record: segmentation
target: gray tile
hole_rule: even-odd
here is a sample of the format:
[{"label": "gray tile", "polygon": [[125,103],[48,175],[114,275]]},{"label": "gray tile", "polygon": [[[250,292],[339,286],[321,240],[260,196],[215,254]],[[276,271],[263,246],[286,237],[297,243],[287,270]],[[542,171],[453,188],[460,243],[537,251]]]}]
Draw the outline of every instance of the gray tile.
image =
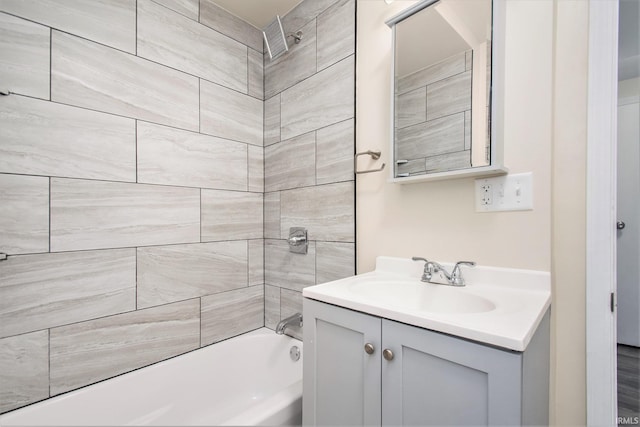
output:
[{"label": "gray tile", "polygon": [[264,198],[264,237],[272,239],[281,239],[280,214],[280,192],[272,192],[270,193],[265,193]]},{"label": "gray tile", "polygon": [[464,131],[464,113],[456,114],[398,130],[396,134],[396,151],[398,159],[412,159],[458,151],[462,150],[465,144]]},{"label": "gray tile", "polygon": [[138,121],[137,128],[137,148],[138,182],[145,183],[234,190],[247,190],[247,181],[248,154],[246,144],[168,127]]},{"label": "gray tile", "polygon": [[0,337],[19,334],[83,321],[133,310],[136,308],[136,266],[135,249],[121,249],[117,250],[91,251],[30,255],[11,257],[3,263],[0,273],[0,299],[4,302],[0,308]]},{"label": "gray tile", "polygon": [[201,230],[202,241],[230,240],[241,239],[257,239],[263,237],[263,195],[257,193],[237,192],[218,190],[202,190],[201,225]]},{"label": "gray tile", "polygon": [[471,152],[467,150],[468,151],[463,151],[453,152],[431,157],[427,157],[425,161],[425,168],[429,173],[471,168]]},{"label": "gray tile", "polygon": [[298,226],[308,228],[309,240],[319,240],[349,242],[354,242],[354,181],[341,183],[281,191],[281,233],[286,236],[290,227]]},{"label": "gray tile", "polygon": [[53,101],[94,109],[192,130],[198,130],[198,82],[197,78],[153,62],[57,31],[53,31],[52,42],[52,77],[51,88]]},{"label": "gray tile", "polygon": [[280,141],[281,139],[280,133],[281,131],[281,95],[279,94],[266,100],[264,104],[264,145],[267,146]]},{"label": "gray tile", "polygon": [[248,246],[249,268],[248,267],[249,286],[252,286],[264,284],[264,239],[248,240]]},{"label": "gray tile", "polygon": [[197,21],[199,17],[199,0],[152,0],[189,18]]},{"label": "gray tile", "polygon": [[317,184],[323,184],[343,181],[354,180],[353,160],[354,156],[355,134],[354,120],[351,119],[320,129],[316,133],[316,176]]},{"label": "gray tile", "polygon": [[97,1],[75,0],[0,0],[0,9],[6,12],[91,40],[135,54],[136,44],[136,0],[105,0]]},{"label": "gray tile", "polygon": [[264,286],[253,286],[248,288],[231,291],[202,298],[201,346],[207,345],[259,328],[264,326]]},{"label": "gray tile", "polygon": [[465,52],[465,71],[468,71],[472,69],[473,57],[473,50],[470,50]]},{"label": "gray tile", "polygon": [[249,95],[262,100],[264,99],[264,77],[263,54],[249,48],[248,53],[248,93]]},{"label": "gray tile", "polygon": [[66,177],[136,182],[136,151],[135,120],[45,101],[19,96],[10,96],[0,99],[0,172]]},{"label": "gray tile", "polygon": [[[281,318],[283,319],[297,313],[303,313],[303,297],[301,292],[285,289],[281,289],[281,294],[280,301],[281,305],[280,309],[281,313]],[[298,327],[287,327],[286,333],[299,339],[302,339],[303,329]]]},{"label": "gray tile", "polygon": [[427,90],[425,86],[404,93],[396,96],[395,115],[395,128],[402,128],[425,122],[427,118]]},{"label": "gray tile", "polygon": [[0,413],[14,409],[49,397],[49,338],[48,331],[39,331],[33,333],[0,339],[0,385]]},{"label": "gray tile", "polygon": [[313,75],[316,71],[316,22],[314,19],[302,28],[303,36],[299,44],[296,44],[290,41],[289,51],[273,60],[270,59],[266,52],[264,56],[265,70],[265,97],[269,98]]},{"label": "gray tile", "polygon": [[315,285],[316,242],[309,242],[308,254],[298,254],[289,252],[289,246],[286,240],[275,240],[267,239],[265,242],[265,283],[269,285],[300,291],[305,287]]},{"label": "gray tile", "polygon": [[469,110],[464,112],[464,121],[465,125],[464,130],[464,149],[466,150],[470,150],[471,148],[471,127],[472,119],[471,110]]},{"label": "gray tile", "polygon": [[355,275],[355,243],[316,242],[316,283],[319,284],[348,277]]},{"label": "gray tile", "polygon": [[54,395],[124,373],[198,348],[199,342],[200,301],[195,299],[132,312],[51,329],[50,334],[50,358],[51,394]]},{"label": "gray tile", "polygon": [[263,146],[263,101],[206,81],[201,81],[200,89],[201,99],[200,113],[201,117],[201,132],[224,138],[256,145]]},{"label": "gray tile", "polygon": [[306,134],[265,147],[265,191],[269,192],[286,189],[306,186],[315,185],[315,169],[316,163],[315,146],[316,140],[314,131]]},{"label": "gray tile", "polygon": [[196,242],[200,239],[199,221],[200,217],[200,190],[196,189],[150,185],[62,179],[51,178],[51,248],[52,252],[75,250],[155,245]]},{"label": "gray tile", "polygon": [[247,94],[247,50],[246,46],[195,21],[157,4],[150,0],[138,0],[137,55],[197,76]]},{"label": "gray tile", "polygon": [[427,87],[427,120],[431,120],[462,112],[471,109],[471,72],[467,71],[432,84]]},{"label": "gray tile", "polygon": [[460,73],[464,72],[466,67],[465,53],[463,52],[441,62],[428,67],[406,76],[400,76],[398,82],[397,93],[403,93],[427,85]]},{"label": "gray tile", "polygon": [[282,23],[285,31],[287,33],[295,32],[301,28],[335,3],[338,0],[314,0],[310,1],[302,1],[292,10],[287,13],[282,19]]},{"label": "gray tile", "polygon": [[248,286],[247,273],[248,258],[246,241],[232,241],[197,244],[175,245],[160,247],[137,248],[137,295],[138,309],[217,293]]},{"label": "gray tile", "polygon": [[288,139],[307,132],[354,117],[354,57],[352,56],[316,74],[282,93],[282,107],[281,116],[282,124],[281,135],[282,139]]},{"label": "gray tile", "polygon": [[408,173],[411,175],[425,174],[426,170],[425,157],[420,158],[408,160],[408,162],[397,166],[397,173]]},{"label": "gray tile", "polygon": [[248,147],[248,191],[264,193],[264,148],[256,146],[250,145]]},{"label": "gray tile", "polygon": [[355,9],[356,5],[356,0],[339,0],[338,2],[319,15],[317,19],[317,69],[321,70],[355,53],[356,21]]},{"label": "gray tile", "polygon": [[0,57],[0,79],[3,90],[8,90],[12,92],[45,99],[49,99],[50,91],[50,29],[40,25],[2,13],[0,13]]},{"label": "gray tile", "polygon": [[271,329],[275,329],[277,325],[280,320],[280,288],[275,286],[265,285],[265,326]]},{"label": "gray tile", "polygon": [[263,52],[263,37],[261,31],[239,18],[231,14],[214,3],[214,0],[200,0],[200,22],[205,25],[242,43],[259,52]]},{"label": "gray tile", "polygon": [[0,231],[0,252],[12,255],[30,253],[48,252],[49,248],[49,179],[45,177],[0,174]]}]

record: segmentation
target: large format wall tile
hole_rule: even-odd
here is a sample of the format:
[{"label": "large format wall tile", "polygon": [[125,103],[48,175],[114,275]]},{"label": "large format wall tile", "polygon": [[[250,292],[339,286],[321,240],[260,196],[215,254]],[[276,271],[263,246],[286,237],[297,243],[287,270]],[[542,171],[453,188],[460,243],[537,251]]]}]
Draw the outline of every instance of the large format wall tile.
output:
[{"label": "large format wall tile", "polygon": [[290,227],[298,226],[308,228],[309,240],[319,240],[349,242],[354,242],[354,182],[341,183],[281,191],[281,232],[283,236],[287,235]]},{"label": "large format wall tile", "polygon": [[[286,289],[281,289],[280,296],[280,314],[281,320],[295,314],[303,312],[303,299],[302,292]],[[287,327],[287,334],[295,337],[302,340],[302,328],[294,326]]]},{"label": "large format wall tile", "polygon": [[281,129],[281,97],[279,93],[278,95],[264,101],[264,145],[267,146],[280,141],[281,139],[280,135]]},{"label": "large format wall tile", "polygon": [[443,155],[428,157],[424,160],[425,170],[430,172],[445,171],[467,168],[471,168],[471,153],[468,149],[464,151],[452,152]]},{"label": "large format wall tile", "polygon": [[425,86],[404,93],[396,96],[395,113],[396,114],[395,123],[396,128],[402,128],[424,122],[427,120],[427,90]]},{"label": "large format wall tile", "polygon": [[198,130],[198,89],[199,83],[197,78],[153,62],[66,34],[53,30],[52,39],[52,67],[51,98],[55,101],[179,127],[192,130]]},{"label": "large format wall tile", "polygon": [[425,141],[428,141],[428,151],[431,156],[463,150],[465,143],[465,134],[464,113],[456,114],[397,130],[396,135],[396,154],[398,159],[412,159],[424,157],[425,151]]},{"label": "large format wall tile", "polygon": [[45,101],[19,96],[0,97],[0,172],[79,178],[125,181],[136,182],[136,151],[135,120]]},{"label": "large format wall tile", "polygon": [[176,245],[161,247],[137,248],[137,287],[138,309],[212,294],[248,286],[248,251],[246,241],[233,241],[198,244]]},{"label": "large format wall tile", "polygon": [[263,52],[263,38],[261,30],[258,29],[216,5],[213,0],[200,0],[200,22],[205,25],[230,37],[259,52]]},{"label": "large format wall tile", "polygon": [[273,60],[270,59],[268,53],[264,54],[265,68],[265,98],[270,98],[283,90],[292,86],[308,77],[316,73],[316,22],[314,19],[302,28],[303,36],[299,44],[292,43],[289,48],[289,51]]},{"label": "large format wall tile", "polygon": [[355,135],[354,119],[350,119],[318,130],[316,133],[316,178],[317,184],[323,184],[343,181],[354,180],[355,178],[353,167]]},{"label": "large format wall tile", "polygon": [[335,123],[354,117],[354,57],[352,56],[316,74],[282,93],[281,100],[282,139],[287,139]]},{"label": "large format wall tile", "polygon": [[271,285],[294,290],[300,291],[305,287],[315,285],[316,242],[310,242],[307,254],[298,254],[290,252],[287,240],[275,240],[267,239],[265,242],[265,283]]},{"label": "large format wall tile", "polygon": [[39,331],[33,333],[0,339],[0,392],[0,413],[49,397],[49,338],[48,331]]},{"label": "large format wall tile", "polygon": [[201,304],[201,346],[205,346],[264,326],[264,291],[263,286],[253,286],[244,289],[240,289],[203,297]]},{"label": "large format wall tile", "polygon": [[49,179],[45,177],[0,174],[0,252],[13,255],[18,254],[48,252],[49,248]]},{"label": "large format wall tile", "polygon": [[163,126],[138,121],[137,130],[137,146],[138,182],[156,184],[236,190],[247,190],[247,174],[248,161],[247,144]]},{"label": "large format wall tile", "polygon": [[264,284],[264,239],[248,240],[248,281],[250,286],[252,286]]},{"label": "large format wall tile", "polygon": [[471,70],[463,73],[453,76],[427,86],[427,120],[432,120],[449,115],[462,112],[471,109]]},{"label": "large format wall tile", "polygon": [[280,320],[280,287],[274,286],[266,285],[264,286],[265,292],[265,327],[275,329],[277,325]]},{"label": "large format wall tile", "polygon": [[0,10],[70,33],[135,54],[136,40],[136,0],[104,0],[98,1],[76,0],[0,0]]},{"label": "large format wall tile", "polygon": [[200,213],[200,190],[187,188],[64,179],[52,178],[51,187],[51,251],[58,251],[141,246],[196,242],[200,239],[199,225]]},{"label": "large format wall tile", "polygon": [[248,53],[248,94],[253,97],[263,100],[264,98],[264,67],[263,63],[264,61],[263,54],[249,48]]},{"label": "large format wall tile", "polygon": [[355,243],[316,242],[316,283],[319,284],[352,276],[355,274]]},{"label": "large format wall tile", "polygon": [[137,30],[138,48],[137,55],[180,70],[245,93],[247,92],[247,47],[236,41],[150,0],[138,0],[138,25]]},{"label": "large format wall tile", "polygon": [[287,13],[282,19],[282,24],[286,34],[298,31],[300,29],[310,21],[315,19],[318,15],[327,9],[338,0],[311,0],[309,1],[302,1],[292,10]]},{"label": "large format wall tile", "polygon": [[175,11],[189,18],[197,21],[199,17],[199,4],[200,0],[153,0],[153,1]]},{"label": "large format wall tile", "polygon": [[306,186],[315,185],[316,149],[316,140],[314,131],[270,146],[265,148],[265,191],[269,192],[286,189]]},{"label": "large format wall tile", "polygon": [[397,92],[402,93],[430,84],[465,71],[466,67],[465,53],[463,52],[436,64],[432,66],[428,67],[406,76],[401,76],[398,81]]},{"label": "large format wall tile", "polygon": [[201,81],[200,90],[201,98],[200,102],[201,132],[224,138],[261,146],[263,145],[263,101],[206,81]]},{"label": "large format wall tile", "polygon": [[264,151],[263,147],[248,145],[248,186],[247,184],[248,191],[264,193]]},{"label": "large format wall tile", "polygon": [[355,53],[355,37],[356,33],[355,24],[355,10],[356,4],[355,0],[340,0],[317,17],[317,69],[321,70],[350,55]]},{"label": "large format wall tile", "polygon": [[276,239],[285,238],[281,236],[280,217],[280,192],[274,192],[270,193],[265,193],[264,198],[264,237],[270,239]]},{"label": "large format wall tile", "polygon": [[195,299],[137,311],[51,329],[50,334],[50,358],[51,394],[54,395],[105,379],[195,349],[199,347],[199,301]]},{"label": "large format wall tile", "polygon": [[201,237],[203,241],[250,239],[263,238],[263,195],[259,193],[238,192],[218,190],[202,190]]},{"label": "large format wall tile", "polygon": [[49,88],[50,78],[50,29],[40,25],[2,13],[0,13],[0,58],[0,79],[4,89],[12,92],[45,99],[49,99],[50,92]]},{"label": "large format wall tile", "polygon": [[136,258],[134,249],[120,249],[116,250],[89,251],[49,254],[30,255],[11,257],[3,263],[0,269],[0,300],[4,302],[0,307],[0,337],[54,327],[133,310],[136,308]]}]

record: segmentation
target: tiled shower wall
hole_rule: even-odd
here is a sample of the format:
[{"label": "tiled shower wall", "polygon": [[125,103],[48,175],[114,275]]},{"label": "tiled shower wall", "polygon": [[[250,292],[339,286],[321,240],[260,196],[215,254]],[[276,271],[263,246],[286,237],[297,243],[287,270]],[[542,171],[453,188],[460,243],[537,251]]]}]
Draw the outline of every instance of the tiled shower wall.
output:
[{"label": "tiled shower wall", "polygon": [[260,31],[221,10],[207,0],[112,0],[90,1],[48,0],[0,0],[0,89],[13,92],[0,98],[0,251],[10,255],[7,261],[0,261],[0,413],[230,337],[264,325],[263,122],[263,45]]},{"label": "tiled shower wall", "polygon": [[[292,46],[289,53],[273,61],[265,60],[265,325],[273,328],[280,319],[302,310],[302,289],[308,286],[353,275],[355,267],[355,208],[353,159],[354,153],[355,57],[355,0],[306,0],[283,18],[282,23],[286,33],[303,32],[301,43]],[[290,253],[287,242],[290,227],[306,227],[310,241],[307,255]]]}]

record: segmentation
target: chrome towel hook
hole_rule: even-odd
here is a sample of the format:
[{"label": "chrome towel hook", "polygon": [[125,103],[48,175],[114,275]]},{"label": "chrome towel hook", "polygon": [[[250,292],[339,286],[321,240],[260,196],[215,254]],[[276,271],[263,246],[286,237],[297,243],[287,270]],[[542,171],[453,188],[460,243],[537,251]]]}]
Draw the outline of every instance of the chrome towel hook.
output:
[{"label": "chrome towel hook", "polygon": [[362,155],[368,155],[372,157],[372,159],[377,160],[379,159],[381,155],[381,151],[374,151],[368,150],[368,151],[357,153],[354,158],[354,168],[355,174],[362,174],[382,171],[385,167],[385,163],[383,163],[381,167],[377,169],[374,169],[362,171],[358,171],[357,168],[357,158]]}]

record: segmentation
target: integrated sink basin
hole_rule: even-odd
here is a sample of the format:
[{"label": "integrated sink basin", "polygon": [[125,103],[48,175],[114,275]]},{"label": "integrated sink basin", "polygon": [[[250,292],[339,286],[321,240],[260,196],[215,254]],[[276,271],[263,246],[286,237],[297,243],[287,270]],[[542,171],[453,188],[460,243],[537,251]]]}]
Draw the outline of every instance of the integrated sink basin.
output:
[{"label": "integrated sink basin", "polygon": [[425,283],[418,281],[393,281],[373,279],[365,282],[353,282],[346,285],[348,292],[357,297],[361,297],[376,302],[408,311],[418,311],[428,313],[479,313],[488,312],[496,309],[496,305],[486,298],[470,293],[464,287],[454,287]]},{"label": "integrated sink basin", "polygon": [[[466,286],[460,287],[427,283],[420,281],[424,264],[403,258],[377,257],[375,271],[309,287],[303,289],[303,297],[343,307],[384,318],[516,351],[524,351],[551,303],[550,276],[549,272],[478,266],[464,270]],[[452,264],[442,263],[450,271]]]}]

